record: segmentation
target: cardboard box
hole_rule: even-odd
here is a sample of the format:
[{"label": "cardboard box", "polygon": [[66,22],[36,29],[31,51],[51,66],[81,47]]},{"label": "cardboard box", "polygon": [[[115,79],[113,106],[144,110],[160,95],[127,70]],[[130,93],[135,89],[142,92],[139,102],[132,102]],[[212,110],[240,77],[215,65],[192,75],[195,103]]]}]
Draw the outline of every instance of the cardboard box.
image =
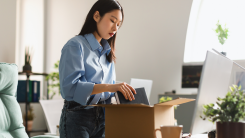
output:
[{"label": "cardboard box", "polygon": [[[174,125],[174,105],[177,105],[185,103],[196,100],[194,99],[178,98],[180,99],[176,99],[166,102],[153,105],[155,106],[150,106],[142,104],[125,104],[117,105],[113,104],[103,105],[93,105],[96,106],[100,106],[105,107],[105,126],[106,124],[105,133],[105,137],[108,138],[154,138],[154,130],[158,128],[162,125]],[[160,134],[158,131],[157,136],[159,138],[161,138]]]}]

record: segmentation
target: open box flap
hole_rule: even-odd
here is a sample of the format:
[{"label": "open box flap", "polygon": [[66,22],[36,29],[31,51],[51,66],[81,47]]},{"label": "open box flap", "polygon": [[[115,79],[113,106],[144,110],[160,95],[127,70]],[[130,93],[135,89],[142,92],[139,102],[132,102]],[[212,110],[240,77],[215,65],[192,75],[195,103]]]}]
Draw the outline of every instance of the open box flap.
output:
[{"label": "open box flap", "polygon": [[162,103],[154,104],[157,105],[177,105],[189,102],[196,100],[194,99],[182,98],[178,98],[176,99]]},{"label": "open box flap", "polygon": [[113,108],[114,107],[118,108],[119,107],[142,107],[147,108],[151,107],[151,106],[143,104],[99,104],[95,105],[91,105],[91,106],[95,106],[108,107]]}]

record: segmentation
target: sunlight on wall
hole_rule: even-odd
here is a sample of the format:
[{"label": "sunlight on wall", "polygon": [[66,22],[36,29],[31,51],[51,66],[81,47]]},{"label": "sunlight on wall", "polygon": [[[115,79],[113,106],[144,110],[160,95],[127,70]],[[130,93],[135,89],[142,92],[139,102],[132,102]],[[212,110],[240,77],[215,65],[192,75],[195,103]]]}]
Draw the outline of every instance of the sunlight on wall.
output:
[{"label": "sunlight on wall", "polygon": [[26,46],[33,47],[34,51],[34,53],[31,65],[32,65],[32,71],[35,72],[43,72],[43,65],[44,39],[44,7],[43,0],[34,0],[36,1],[30,0],[23,0],[19,3],[19,7],[18,14],[19,18],[17,18],[19,23],[19,28],[17,28],[19,36],[16,38],[19,39],[17,44],[18,50],[16,61],[19,67],[19,71],[22,71],[22,68],[24,64],[24,56],[25,48]]},{"label": "sunlight on wall", "polygon": [[[190,16],[187,34],[186,41],[185,49],[184,62],[200,62],[204,61],[206,54],[207,50],[211,50],[213,48],[221,52],[222,51],[227,52],[227,57],[233,60],[244,60],[245,58],[244,49],[245,51],[245,43],[244,39],[245,37],[244,31],[245,33],[245,20],[244,15],[245,11],[244,6],[245,8],[245,1],[243,0],[229,1],[231,0],[194,0],[193,3]],[[228,38],[224,45],[221,45],[218,40],[218,38],[215,32],[216,26],[218,20],[223,27],[226,23],[226,26],[229,30],[228,34]]]}]

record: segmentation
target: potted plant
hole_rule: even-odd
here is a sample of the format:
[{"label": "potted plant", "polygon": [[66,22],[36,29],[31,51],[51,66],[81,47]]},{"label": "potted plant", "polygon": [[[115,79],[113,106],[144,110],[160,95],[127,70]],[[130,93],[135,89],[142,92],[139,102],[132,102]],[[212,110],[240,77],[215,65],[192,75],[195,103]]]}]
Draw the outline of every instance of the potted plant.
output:
[{"label": "potted plant", "polygon": [[23,67],[23,72],[26,72],[31,73],[32,71],[32,69],[31,64],[34,52],[32,48],[31,49],[28,47],[26,47],[25,50],[25,65]]},{"label": "potted plant", "polygon": [[216,104],[213,103],[202,106],[204,107],[203,114],[205,115],[204,117],[200,116],[203,120],[207,119],[212,122],[216,122],[216,133],[218,138],[245,138],[245,132],[244,134],[245,127],[245,123],[239,122],[240,121],[245,118],[245,95],[243,95],[243,91],[241,90],[241,86],[233,85],[230,89],[230,90],[223,99],[218,97],[217,100]]},{"label": "potted plant", "polygon": [[[31,105],[30,107],[27,114],[27,123],[28,127],[27,130],[30,131],[32,130],[33,122],[34,117],[33,108]],[[25,114],[24,114],[23,118],[24,122],[24,126],[26,127]]]},{"label": "potted plant", "polygon": [[50,99],[54,98],[53,97],[57,92],[57,90],[60,95],[60,89],[59,74],[58,70],[59,62],[58,60],[54,65],[54,69],[57,71],[53,72],[52,72],[46,76],[46,81],[47,81],[51,82],[49,84],[48,90],[48,94],[52,94],[51,95]]},{"label": "potted plant", "polygon": [[[216,27],[215,31],[218,37],[218,39],[221,45],[222,45],[224,45],[224,44],[228,37],[228,28],[227,30],[226,25],[223,29],[220,23],[219,24],[219,20],[217,24],[216,23],[217,29]],[[226,52],[224,52],[223,53],[223,49],[222,51],[221,53],[226,56]],[[222,50],[223,48],[223,46],[222,46]]]}]

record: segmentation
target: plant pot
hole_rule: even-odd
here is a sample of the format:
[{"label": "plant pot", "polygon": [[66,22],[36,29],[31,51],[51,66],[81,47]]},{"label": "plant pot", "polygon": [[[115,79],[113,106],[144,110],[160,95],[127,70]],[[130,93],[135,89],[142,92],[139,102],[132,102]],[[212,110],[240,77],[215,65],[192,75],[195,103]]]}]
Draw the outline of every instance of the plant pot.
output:
[{"label": "plant pot", "polygon": [[[33,120],[29,121],[27,121],[28,126],[27,131],[31,131],[32,129],[33,124]],[[26,127],[25,120],[24,122],[24,126]]]},{"label": "plant pot", "polygon": [[216,122],[216,130],[217,138],[245,138],[245,123],[237,122],[226,122],[220,123],[222,122]]},{"label": "plant pot", "polygon": [[30,64],[25,64],[23,67],[23,72],[26,72],[31,73],[32,72],[32,68]]}]

